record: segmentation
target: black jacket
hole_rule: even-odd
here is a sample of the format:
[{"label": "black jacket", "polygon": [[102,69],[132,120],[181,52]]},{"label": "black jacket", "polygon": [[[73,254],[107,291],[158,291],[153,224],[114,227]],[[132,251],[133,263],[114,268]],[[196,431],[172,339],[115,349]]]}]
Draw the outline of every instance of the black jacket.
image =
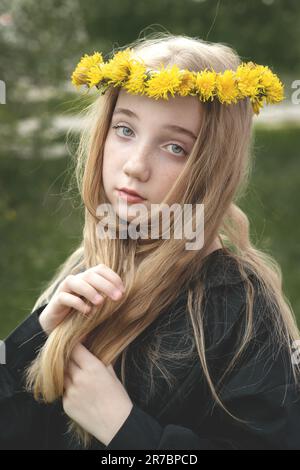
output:
[{"label": "black jacket", "polygon": [[[190,320],[184,308],[186,298],[184,293],[180,295],[173,308],[163,313],[129,346],[126,358],[126,388],[134,405],[127,419],[107,447],[95,438],[92,442],[92,449],[255,449],[300,449],[300,410],[299,391],[292,377],[290,356],[285,347],[278,348],[269,317],[271,313],[264,303],[264,297],[255,283],[254,326],[257,335],[248,345],[235,367],[226,378],[219,393],[222,402],[231,413],[244,421],[235,420],[216,404],[212,398],[196,351]],[[5,340],[6,350],[6,365],[0,365],[0,449],[78,449],[76,442],[66,431],[69,418],[65,414],[60,399],[51,404],[39,404],[24,389],[24,367],[32,361],[47,338],[40,325],[38,317],[45,305],[33,311]],[[205,310],[204,321],[207,364],[214,383],[220,378],[237,346],[245,325],[245,301],[244,282],[232,262],[221,248],[208,256],[205,265],[208,271],[205,289]],[[155,384],[154,393],[150,394],[150,381],[149,366],[146,362],[146,352],[148,348],[158,351],[160,366],[152,369]],[[161,373],[162,369],[171,373],[173,380],[171,387]],[[121,379],[119,358],[115,365],[115,371]],[[172,352],[172,364],[167,360],[168,352]],[[183,326],[187,335],[181,335]]]}]

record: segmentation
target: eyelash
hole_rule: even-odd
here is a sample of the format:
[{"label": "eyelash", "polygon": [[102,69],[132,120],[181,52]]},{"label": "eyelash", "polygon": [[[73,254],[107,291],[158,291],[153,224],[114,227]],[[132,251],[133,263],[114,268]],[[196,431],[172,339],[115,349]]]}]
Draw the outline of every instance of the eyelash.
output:
[{"label": "eyelash", "polygon": [[[112,128],[115,129],[121,128],[125,128],[130,129],[133,133],[132,129],[127,126],[123,125],[113,125]],[[171,145],[175,145],[180,148],[181,148],[181,149],[184,153],[183,157],[184,156],[186,156],[188,152],[185,151],[182,147],[177,144],[168,144]],[[179,154],[173,153],[173,155],[181,155]]]}]

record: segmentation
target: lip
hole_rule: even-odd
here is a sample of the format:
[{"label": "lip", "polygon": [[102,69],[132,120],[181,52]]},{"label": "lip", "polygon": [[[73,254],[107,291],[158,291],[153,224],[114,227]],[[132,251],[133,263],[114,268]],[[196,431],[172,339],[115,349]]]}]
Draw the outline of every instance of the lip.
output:
[{"label": "lip", "polygon": [[124,188],[116,190],[118,191],[118,195],[129,202],[140,202],[146,200],[133,191],[129,193],[129,189],[128,192]]},{"label": "lip", "polygon": [[119,190],[127,193],[134,196],[139,197],[143,199],[141,195],[136,191],[132,189],[125,187],[121,187],[123,188],[119,188]]}]

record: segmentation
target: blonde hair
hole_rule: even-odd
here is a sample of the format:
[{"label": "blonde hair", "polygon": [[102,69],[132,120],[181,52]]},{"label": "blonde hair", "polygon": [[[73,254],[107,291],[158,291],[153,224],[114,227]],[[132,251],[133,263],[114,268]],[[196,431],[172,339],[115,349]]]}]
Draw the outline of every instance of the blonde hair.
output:
[{"label": "blonde hair", "polygon": [[[85,209],[85,219],[82,242],[74,252],[57,270],[54,277],[34,304],[34,309],[49,301],[60,283],[69,275],[75,274],[103,262],[121,276],[126,288],[124,298],[117,304],[107,298],[101,307],[94,307],[95,314],[86,318],[74,309],[52,332],[27,371],[27,389],[33,391],[35,399],[51,402],[63,395],[64,372],[73,348],[83,338],[92,353],[107,365],[113,362],[122,353],[121,383],[125,384],[125,362],[126,348],[166,309],[176,300],[178,293],[187,290],[187,300],[186,309],[190,318],[199,359],[215,402],[224,408],[211,377],[206,359],[203,320],[204,278],[200,276],[204,258],[214,239],[218,237],[230,257],[236,261],[241,275],[245,278],[246,294],[245,329],[238,348],[224,375],[231,370],[253,336],[253,308],[254,288],[250,277],[245,276],[246,271],[253,273],[259,279],[261,288],[272,313],[273,331],[280,343],[290,346],[290,341],[300,337],[292,309],[282,290],[282,276],[280,266],[270,255],[259,250],[251,243],[248,217],[238,206],[237,201],[245,192],[251,171],[252,123],[253,112],[248,98],[228,106],[222,105],[217,101],[202,103],[204,119],[193,149],[188,158],[187,163],[172,189],[163,202],[167,201],[170,194],[176,194],[179,204],[200,202],[204,204],[205,235],[203,249],[194,251],[185,249],[186,240],[160,240],[106,238],[99,240],[96,234],[96,224],[100,221],[95,212],[98,205],[107,201],[102,184],[102,162],[104,145],[119,90],[111,87],[86,108],[87,125],[82,133],[78,149],[75,176]],[[138,39],[129,45],[151,67],[157,68],[161,62],[166,65],[175,63],[181,67],[196,71],[213,67],[215,71],[222,72],[228,68],[235,70],[241,61],[238,54],[226,44],[208,42],[201,39],[167,33],[154,33],[151,37]],[[91,435],[70,419],[69,428],[86,448],[91,444]],[[141,252],[147,255],[137,264]]]}]

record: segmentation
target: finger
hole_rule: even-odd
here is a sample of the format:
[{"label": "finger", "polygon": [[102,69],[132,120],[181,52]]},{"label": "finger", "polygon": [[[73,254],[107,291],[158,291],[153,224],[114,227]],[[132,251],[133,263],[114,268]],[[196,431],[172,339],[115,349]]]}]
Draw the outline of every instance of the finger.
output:
[{"label": "finger", "polygon": [[74,294],[74,293],[83,296],[88,300],[94,304],[99,304],[103,299],[99,292],[87,282],[83,279],[78,276],[74,275],[70,275],[65,279],[64,284],[63,291]]},{"label": "finger", "polygon": [[90,269],[90,270],[100,274],[108,280],[114,284],[120,289],[124,292],[125,288],[123,281],[117,273],[107,266],[103,264],[98,264]]},{"label": "finger", "polygon": [[64,389],[67,390],[73,383],[69,375],[65,372],[64,375]]},{"label": "finger", "polygon": [[72,352],[72,359],[77,365],[79,367],[83,369],[90,365],[91,363],[95,362],[103,364],[99,359],[95,356],[84,346],[80,343],[78,343],[74,348]]},{"label": "finger", "polygon": [[85,316],[91,311],[92,307],[87,304],[84,300],[77,296],[73,294],[66,292],[63,291],[58,293],[56,298],[56,302],[61,305],[70,307],[81,312]]},{"label": "finger", "polygon": [[115,377],[117,376],[113,367],[112,364],[109,364],[107,367],[107,369],[111,375]]},{"label": "finger", "polygon": [[123,287],[121,290],[116,283],[106,279],[103,275],[94,271],[89,270],[89,271],[85,273],[85,280],[96,289],[98,293],[102,294],[103,293],[109,296],[114,300],[120,299],[123,294]]},{"label": "finger", "polygon": [[79,370],[81,370],[80,366],[77,364],[75,360],[71,359],[70,360],[67,367],[67,373],[71,376],[69,377],[73,378],[75,373],[78,373]]}]

